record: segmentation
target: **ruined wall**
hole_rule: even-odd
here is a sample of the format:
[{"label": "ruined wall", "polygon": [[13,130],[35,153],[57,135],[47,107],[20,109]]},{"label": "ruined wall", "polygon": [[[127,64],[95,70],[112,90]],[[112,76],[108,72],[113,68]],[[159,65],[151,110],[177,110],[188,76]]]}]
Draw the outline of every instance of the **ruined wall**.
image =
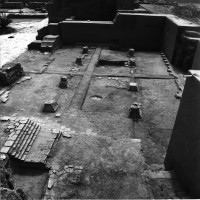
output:
[{"label": "ruined wall", "polygon": [[76,21],[65,21],[60,23],[60,29],[62,41],[66,44],[73,43],[98,43],[117,44],[121,46],[132,46],[136,49],[141,50],[161,50],[162,37],[163,33],[165,17],[157,15],[151,15],[145,14],[141,15],[135,14],[124,14],[120,13],[113,22],[98,22]]},{"label": "ruined wall", "polygon": [[175,16],[171,15],[167,15],[166,18],[166,22],[164,32],[163,42],[162,47],[168,59],[174,64],[175,59],[178,48],[180,46],[181,42],[181,35],[187,30],[200,30],[200,26],[196,24],[194,24],[188,21],[178,18]]},{"label": "ruined wall", "polygon": [[112,37],[115,37],[118,41],[119,44],[123,46],[133,46],[135,49],[140,50],[158,51],[161,50],[161,46],[163,37],[163,32],[165,21],[165,17],[161,15],[143,14],[120,14],[117,18],[113,26],[113,30]]}]

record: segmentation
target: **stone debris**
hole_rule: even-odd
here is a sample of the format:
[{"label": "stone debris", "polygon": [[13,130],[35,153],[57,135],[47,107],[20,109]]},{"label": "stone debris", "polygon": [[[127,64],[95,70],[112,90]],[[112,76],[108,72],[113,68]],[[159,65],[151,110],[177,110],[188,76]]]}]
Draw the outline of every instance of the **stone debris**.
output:
[{"label": "stone debris", "polygon": [[138,84],[134,82],[130,82],[129,85],[129,91],[134,92],[138,92],[139,91]]},{"label": "stone debris", "polygon": [[52,134],[59,134],[60,132],[61,131],[57,129],[53,129],[51,130]]},{"label": "stone debris", "polygon": [[6,159],[7,158],[6,154],[0,154],[0,159],[1,161]]},{"label": "stone debris", "polygon": [[2,103],[6,103],[8,100],[8,96],[10,92],[11,91],[5,91],[0,97],[0,99]]},{"label": "stone debris", "polygon": [[[49,137],[42,140],[35,147],[34,152],[30,151],[38,135],[41,130],[41,126],[37,123],[36,123],[29,119],[24,117],[20,118],[13,117],[14,120],[10,120],[8,125],[7,125],[5,130],[9,135],[3,147],[0,152],[2,156],[3,155],[9,154],[8,155],[25,162],[30,163],[40,163],[45,164],[48,156],[50,153],[56,141],[60,138],[61,134],[60,130],[52,129],[51,131],[53,135],[56,135],[56,137],[54,136]],[[46,129],[42,130],[46,132]],[[47,129],[47,132],[51,130]]]},{"label": "stone debris", "polygon": [[53,196],[55,195],[54,191],[54,187],[58,186],[59,184],[59,182],[61,182],[64,180],[71,184],[72,184],[76,185],[81,184],[81,174],[84,168],[82,167],[84,166],[70,165],[65,165],[63,168],[63,170],[59,170],[59,167],[57,167],[57,170],[51,169],[49,172],[49,178],[47,186],[47,189],[45,193],[45,198],[43,199],[52,199],[52,194],[54,194]]},{"label": "stone debris", "polygon": [[136,60],[133,58],[131,58],[128,62],[129,66],[132,67],[136,67]]},{"label": "stone debris", "polygon": [[161,56],[165,56],[165,55],[162,51],[161,54],[160,52]]},{"label": "stone debris", "polygon": [[77,56],[75,63],[78,65],[82,66],[83,64],[82,59],[83,58],[79,56],[78,58]]},{"label": "stone debris", "polygon": [[51,189],[52,188],[55,181],[54,179],[50,178],[48,182],[48,189]]},{"label": "stone debris", "polygon": [[150,167],[151,171],[156,172],[157,171],[164,170],[165,169],[164,164],[151,164]]},{"label": "stone debris", "polygon": [[124,65],[125,67],[129,67],[129,66],[128,62],[125,62]]},{"label": "stone debris", "polygon": [[1,148],[1,153],[7,153],[12,156],[16,158],[21,159],[25,158],[29,151],[38,134],[40,130],[40,126],[35,123],[31,121],[27,118],[20,118],[13,121],[11,121],[7,128],[11,134],[9,136],[2,149]]},{"label": "stone debris", "polygon": [[68,81],[67,76],[62,76],[59,84],[59,88],[64,89],[68,88]]},{"label": "stone debris", "polygon": [[159,171],[155,171],[147,170],[145,171],[144,172],[144,176],[145,176],[151,179],[172,179],[174,177],[172,172],[168,171],[161,171],[163,170]]},{"label": "stone debris", "polygon": [[168,61],[164,61],[166,66],[169,66],[170,64]]},{"label": "stone debris", "polygon": [[182,91],[179,90],[175,95],[175,96],[177,99],[181,99],[182,97]]},{"label": "stone debris", "polygon": [[91,129],[87,129],[87,131],[82,133],[83,134],[88,136],[97,137],[97,133],[93,132],[92,131]]},{"label": "stone debris", "polygon": [[177,86],[180,91],[183,91],[184,87],[185,86],[181,83],[180,79],[175,79],[175,82]]},{"label": "stone debris", "polygon": [[26,77],[22,77],[20,81],[17,82],[17,84],[21,83],[22,82],[26,82],[24,81],[29,80],[33,78],[30,76],[24,76]]},{"label": "stone debris", "polygon": [[63,137],[71,138],[71,134],[67,132],[62,132]]},{"label": "stone debris", "polygon": [[24,73],[23,68],[22,68],[20,63],[12,62],[10,63],[8,63],[2,66],[2,68],[0,68],[0,86],[8,86],[12,84],[17,80],[23,76],[24,76]]},{"label": "stone debris", "polygon": [[55,113],[57,110],[59,106],[57,102],[54,100],[49,100],[45,102],[42,112],[53,113]]},{"label": "stone debris", "polygon": [[61,113],[57,113],[55,116],[56,118],[60,118],[61,117]]},{"label": "stone debris", "polygon": [[4,148],[3,146],[0,152],[2,154],[7,154],[10,149],[10,147],[8,147],[4,146]]},{"label": "stone debris", "polygon": [[139,121],[137,120],[142,119],[142,117],[141,104],[136,102],[134,102],[131,106],[129,110],[129,118],[130,118],[134,121]]},{"label": "stone debris", "polygon": [[77,72],[80,70],[78,67],[72,67],[70,70],[70,71]]},{"label": "stone debris", "polygon": [[4,116],[0,118],[0,121],[5,122],[10,120],[10,117],[6,116]]},{"label": "stone debris", "polygon": [[133,49],[129,49],[129,56],[132,57],[134,56],[135,52],[135,50]]},{"label": "stone debris", "polygon": [[71,138],[74,133],[75,135],[75,131],[71,130],[70,128],[66,128],[66,126],[62,126],[60,130],[62,134],[62,136],[67,138]]},{"label": "stone debris", "polygon": [[88,46],[84,46],[86,47],[83,47],[82,54],[88,54]]},{"label": "stone debris", "polygon": [[165,63],[169,61],[168,60],[165,56],[163,59],[163,60]]}]

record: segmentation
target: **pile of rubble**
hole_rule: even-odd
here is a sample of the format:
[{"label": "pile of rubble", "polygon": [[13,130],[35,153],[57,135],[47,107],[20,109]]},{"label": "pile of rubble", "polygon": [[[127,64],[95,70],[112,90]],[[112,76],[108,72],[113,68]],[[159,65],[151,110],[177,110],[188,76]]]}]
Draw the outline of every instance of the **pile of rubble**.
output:
[{"label": "pile of rubble", "polygon": [[27,118],[14,118],[12,119],[11,119],[9,124],[5,130],[9,135],[9,136],[2,149],[1,150],[1,154],[3,155],[8,154],[13,157],[21,160],[25,160],[26,157],[36,138],[40,130],[40,126]]},{"label": "pile of rubble", "polygon": [[1,199],[18,200],[28,200],[28,198],[25,193],[24,193],[22,189],[14,189],[14,184],[12,179],[12,175],[11,171],[7,169],[3,166],[0,166],[0,193]]}]

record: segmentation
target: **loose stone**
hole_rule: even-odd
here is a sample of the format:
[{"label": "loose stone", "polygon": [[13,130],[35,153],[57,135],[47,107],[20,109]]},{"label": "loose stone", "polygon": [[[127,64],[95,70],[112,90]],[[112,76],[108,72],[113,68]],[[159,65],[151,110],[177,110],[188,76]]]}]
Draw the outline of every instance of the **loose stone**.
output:
[{"label": "loose stone", "polygon": [[139,121],[137,120],[142,119],[141,104],[136,102],[134,102],[131,106],[129,110],[129,118],[133,119],[133,121]]},{"label": "loose stone", "polygon": [[129,49],[129,56],[132,57],[134,56],[135,50],[133,49]]},{"label": "loose stone", "polygon": [[130,82],[129,85],[129,91],[136,92],[138,92],[139,91],[138,84],[134,82]]}]

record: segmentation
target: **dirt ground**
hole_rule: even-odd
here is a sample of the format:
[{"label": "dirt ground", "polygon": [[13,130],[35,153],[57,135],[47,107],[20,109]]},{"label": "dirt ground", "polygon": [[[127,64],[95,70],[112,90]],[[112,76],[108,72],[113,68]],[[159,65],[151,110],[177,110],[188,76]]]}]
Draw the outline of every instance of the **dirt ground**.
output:
[{"label": "dirt ground", "polygon": [[[36,51],[28,51],[20,55],[16,60],[22,64],[27,76],[31,76],[31,79],[16,85],[10,89],[9,100],[4,104],[0,104],[1,116],[21,116],[37,118],[50,125],[55,125],[59,127],[65,126],[71,134],[71,138],[61,137],[47,162],[48,170],[33,168],[21,168],[13,163],[14,180],[17,186],[24,190],[30,199],[50,198],[57,199],[72,199],[76,198],[85,199],[129,199],[170,198],[182,198],[186,197],[179,187],[177,180],[171,177],[163,176],[165,172],[163,166],[166,151],[180,102],[175,96],[178,89],[174,76],[170,76],[159,52],[136,52],[135,56],[137,67],[133,68],[122,66],[103,65],[99,66],[98,60],[105,47],[91,47],[88,55],[84,58],[82,66],[76,66],[75,61],[76,57],[81,55],[82,46],[64,47],[49,55],[43,54]],[[60,106],[57,112],[61,114],[60,118],[55,117],[56,113],[50,114],[45,114],[41,112],[44,102],[50,99],[56,100]],[[136,122],[129,118],[129,108],[134,101],[142,104],[142,119]],[[61,76],[72,74],[69,83],[69,88],[63,90],[58,87]],[[138,84],[139,92],[132,92],[128,90],[129,82],[134,80]],[[49,186],[49,182],[54,172],[53,185]],[[118,52],[117,54],[127,55],[128,60],[128,52]],[[153,177],[153,171],[162,174]],[[1,122],[1,129],[6,125]],[[34,145],[37,146],[37,139]]]},{"label": "dirt ground", "polygon": [[24,20],[18,19],[14,19],[12,23],[8,25],[17,31],[16,32],[4,35],[0,35],[0,67],[6,63],[11,61],[15,59],[21,54],[27,50],[27,45],[36,39],[37,31],[39,29],[48,24],[48,19],[42,19],[44,20],[36,19]]}]

